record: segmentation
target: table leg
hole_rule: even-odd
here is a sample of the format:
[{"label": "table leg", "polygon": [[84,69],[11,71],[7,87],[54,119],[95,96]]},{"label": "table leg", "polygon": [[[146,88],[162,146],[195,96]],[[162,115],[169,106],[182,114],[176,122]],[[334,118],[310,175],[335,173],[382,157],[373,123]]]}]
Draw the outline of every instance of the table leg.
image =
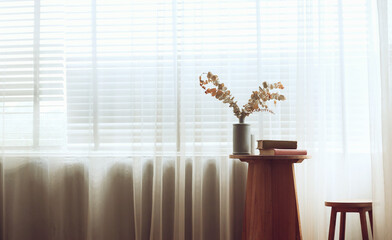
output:
[{"label": "table leg", "polygon": [[328,240],[334,240],[335,231],[336,219],[336,214],[337,214],[335,209],[333,208],[332,207],[331,212],[330,222],[329,233]]},{"label": "table leg", "polygon": [[340,225],[339,240],[344,240],[345,238],[345,232],[346,216],[346,212],[341,212],[340,215]]},{"label": "table leg", "polygon": [[363,240],[367,240],[369,239],[367,227],[366,220],[366,210],[361,210],[360,213],[360,218],[361,226],[362,236]]},{"label": "table leg", "polygon": [[373,237],[373,223],[372,210],[370,210],[368,211],[370,223],[372,235]]},{"label": "table leg", "polygon": [[300,226],[299,213],[297,201],[293,164],[289,162],[275,163],[266,160],[266,161],[249,162],[246,195],[245,210],[242,236],[242,240],[296,240],[302,240]]},{"label": "table leg", "polygon": [[302,239],[300,227],[300,220],[298,207],[295,181],[294,168],[293,164],[281,163],[272,164],[272,170],[271,174],[272,178],[271,182],[272,186],[272,193],[273,231],[273,239]]},{"label": "table leg", "polygon": [[271,166],[269,161],[261,161],[257,162],[249,162],[246,194],[244,220],[242,236],[242,240],[259,239],[257,240],[268,239],[273,239],[272,234],[272,215],[271,206],[272,202],[271,195]]}]

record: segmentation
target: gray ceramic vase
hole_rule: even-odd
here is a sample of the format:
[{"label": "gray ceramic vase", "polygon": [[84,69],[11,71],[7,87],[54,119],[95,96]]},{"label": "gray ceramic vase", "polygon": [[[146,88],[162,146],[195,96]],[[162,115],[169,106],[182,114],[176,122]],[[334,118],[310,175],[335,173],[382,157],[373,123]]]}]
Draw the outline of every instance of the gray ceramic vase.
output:
[{"label": "gray ceramic vase", "polygon": [[250,128],[250,124],[240,123],[236,123],[238,124],[233,124],[233,155],[250,155],[251,141]]}]

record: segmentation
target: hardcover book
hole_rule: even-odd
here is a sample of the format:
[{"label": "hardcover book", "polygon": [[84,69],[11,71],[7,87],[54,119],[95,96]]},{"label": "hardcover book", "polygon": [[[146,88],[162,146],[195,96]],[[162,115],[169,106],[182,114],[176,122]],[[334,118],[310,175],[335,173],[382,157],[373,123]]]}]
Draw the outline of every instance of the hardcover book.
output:
[{"label": "hardcover book", "polygon": [[257,148],[260,149],[274,149],[272,148],[281,149],[297,149],[297,141],[292,141],[274,140],[258,140],[258,144]]},{"label": "hardcover book", "polygon": [[307,155],[307,151],[306,150],[290,149],[259,149],[260,154],[258,155],[266,156],[270,156],[287,155]]}]

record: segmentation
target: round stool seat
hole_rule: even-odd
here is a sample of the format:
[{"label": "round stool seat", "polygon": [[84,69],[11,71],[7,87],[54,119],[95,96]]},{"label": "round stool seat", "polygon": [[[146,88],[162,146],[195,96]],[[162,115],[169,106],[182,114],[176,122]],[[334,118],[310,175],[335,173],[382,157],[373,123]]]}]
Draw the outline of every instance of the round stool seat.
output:
[{"label": "round stool seat", "polygon": [[372,206],[372,201],[364,200],[352,201],[354,200],[349,200],[347,201],[327,201],[325,202],[325,206],[340,208],[371,208]]}]

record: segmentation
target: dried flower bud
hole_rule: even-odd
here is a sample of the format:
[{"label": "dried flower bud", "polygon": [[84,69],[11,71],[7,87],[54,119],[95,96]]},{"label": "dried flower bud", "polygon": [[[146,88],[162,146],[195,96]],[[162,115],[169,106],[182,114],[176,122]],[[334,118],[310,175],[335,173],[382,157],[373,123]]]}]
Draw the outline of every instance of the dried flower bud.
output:
[{"label": "dried flower bud", "polygon": [[222,96],[223,92],[220,90],[218,90],[216,94],[216,98],[220,98],[218,97]]},{"label": "dried flower bud", "polygon": [[284,95],[280,95],[278,98],[279,101],[283,101],[286,100],[285,96]]}]

